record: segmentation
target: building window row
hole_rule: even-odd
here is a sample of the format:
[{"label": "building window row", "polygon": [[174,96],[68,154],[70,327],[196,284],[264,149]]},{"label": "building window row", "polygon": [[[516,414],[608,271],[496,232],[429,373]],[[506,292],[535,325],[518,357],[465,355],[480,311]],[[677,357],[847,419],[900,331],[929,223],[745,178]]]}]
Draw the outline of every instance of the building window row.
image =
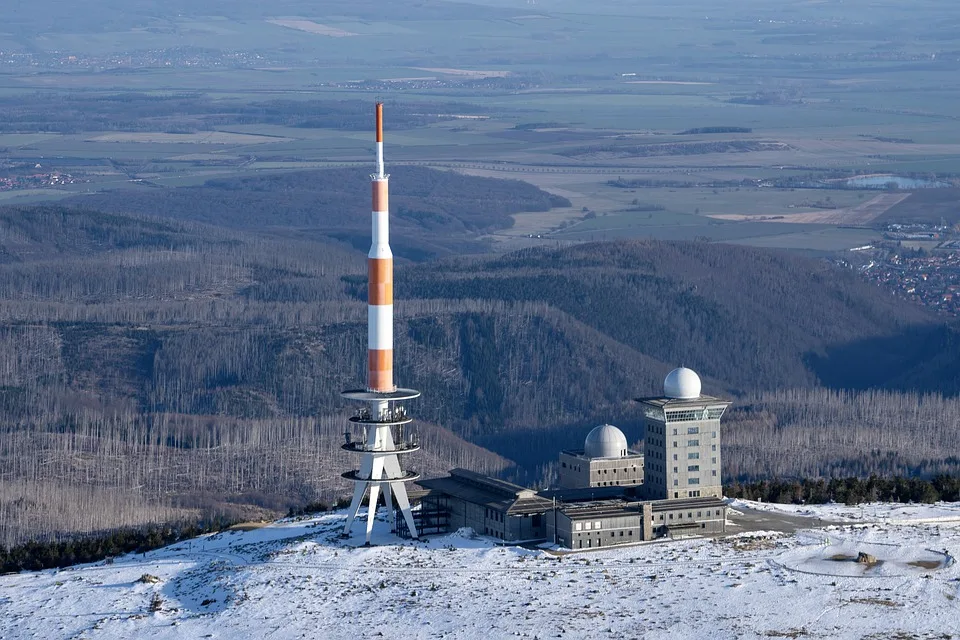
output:
[{"label": "building window row", "polygon": [[503,522],[503,514],[497,510],[489,508],[485,508],[485,517],[490,520],[498,521],[499,522]]},{"label": "building window row", "polygon": [[704,410],[698,410],[692,410],[670,411],[666,412],[666,417],[668,422],[675,422],[697,420],[703,419],[705,416]]}]

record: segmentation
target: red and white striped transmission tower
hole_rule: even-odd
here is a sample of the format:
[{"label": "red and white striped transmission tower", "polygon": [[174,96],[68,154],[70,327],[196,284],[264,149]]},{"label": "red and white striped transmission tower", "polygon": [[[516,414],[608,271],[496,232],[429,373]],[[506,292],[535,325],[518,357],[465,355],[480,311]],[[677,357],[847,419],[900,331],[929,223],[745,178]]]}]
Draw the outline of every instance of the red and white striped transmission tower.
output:
[{"label": "red and white striped transmission tower", "polygon": [[399,462],[399,456],[419,449],[418,439],[405,426],[412,422],[401,402],[419,397],[420,392],[412,389],[397,388],[393,380],[393,257],[389,242],[388,174],[384,173],[382,103],[377,102],[376,110],[377,173],[371,175],[372,187],[372,242],[368,257],[368,344],[366,389],[342,391],[343,398],[360,401],[369,405],[350,418],[350,422],[362,428],[362,438],[356,442],[348,431],[343,449],[361,454],[360,470],[345,472],[342,476],[355,482],[355,488],[343,534],[348,536],[361,508],[364,495],[369,494],[366,528],[366,544],[370,542],[379,495],[382,490],[389,514],[392,530],[396,530],[394,501],[404,517],[407,531],[414,538],[418,537],[405,484],[418,478],[418,473],[403,470]]}]

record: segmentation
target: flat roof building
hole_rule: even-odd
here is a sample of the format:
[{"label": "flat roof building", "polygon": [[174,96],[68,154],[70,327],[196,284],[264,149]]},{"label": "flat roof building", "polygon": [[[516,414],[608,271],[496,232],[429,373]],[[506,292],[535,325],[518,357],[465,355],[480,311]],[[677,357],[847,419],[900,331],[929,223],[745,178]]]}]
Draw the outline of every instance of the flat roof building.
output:
[{"label": "flat roof building", "polygon": [[720,430],[720,419],[731,402],[701,394],[700,378],[692,370],[681,367],[670,372],[664,381],[664,396],[636,399],[643,405],[645,424],[644,452],[645,464],[645,498],[655,500],[713,497],[722,498]]},{"label": "flat roof building", "polygon": [[605,424],[594,428],[587,435],[582,449],[562,450],[559,455],[559,487],[564,488],[619,486],[630,486],[642,484],[644,476],[644,454],[629,449],[626,438],[622,431],[613,425]]},{"label": "flat roof building", "polygon": [[724,533],[727,505],[719,498],[700,498],[656,501],[642,500],[635,496],[636,491],[628,488],[616,494],[598,488],[596,494],[584,489],[547,491],[540,494],[555,501],[554,507],[546,516],[546,528],[547,540],[571,549],[590,549],[634,543],[668,537],[673,538]]}]

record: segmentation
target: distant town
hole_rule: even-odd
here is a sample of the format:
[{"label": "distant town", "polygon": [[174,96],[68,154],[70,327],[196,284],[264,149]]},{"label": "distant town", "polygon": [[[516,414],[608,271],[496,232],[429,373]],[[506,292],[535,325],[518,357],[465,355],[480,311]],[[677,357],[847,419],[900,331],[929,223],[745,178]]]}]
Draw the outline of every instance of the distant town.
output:
[{"label": "distant town", "polygon": [[151,49],[105,54],[87,54],[62,51],[37,52],[15,51],[0,51],[0,69],[9,70],[29,68],[36,69],[68,69],[102,71],[127,68],[234,68],[267,67],[289,64],[290,60],[284,60],[255,51],[230,51],[206,49],[191,47],[177,47],[173,48]]},{"label": "distant town", "polygon": [[960,315],[960,230],[954,227],[919,223],[915,224],[891,224],[886,227],[882,242],[853,249],[857,258],[837,260],[840,265],[858,270],[867,280],[889,289],[899,296],[950,315]]},{"label": "distant town", "polygon": [[53,171],[43,171],[38,168],[36,172],[24,175],[0,176],[0,192],[25,189],[48,188],[80,183],[89,181],[69,174]]}]

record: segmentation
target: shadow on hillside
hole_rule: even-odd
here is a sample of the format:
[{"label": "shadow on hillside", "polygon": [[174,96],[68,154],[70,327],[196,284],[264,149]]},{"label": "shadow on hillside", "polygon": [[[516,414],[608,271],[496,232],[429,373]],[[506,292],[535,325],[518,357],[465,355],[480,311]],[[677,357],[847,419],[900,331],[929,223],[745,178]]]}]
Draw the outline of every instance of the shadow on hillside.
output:
[{"label": "shadow on hillside", "polygon": [[872,388],[882,388],[923,393],[940,393],[951,396],[960,393],[960,337],[956,327],[941,325],[912,326],[896,335],[869,338],[827,348],[824,354],[808,353],[804,360],[824,386],[831,388],[860,390]]},{"label": "shadow on hillside", "polygon": [[585,437],[595,426],[605,423],[612,423],[623,431],[632,448],[643,436],[643,420],[638,408],[636,417],[617,416],[588,418],[573,425],[569,424],[546,427],[541,429],[516,429],[474,436],[474,443],[509,459],[518,465],[505,471],[505,478],[520,485],[528,486],[541,480],[541,475],[545,467],[556,463],[560,452],[566,449],[579,449],[583,447]]}]

